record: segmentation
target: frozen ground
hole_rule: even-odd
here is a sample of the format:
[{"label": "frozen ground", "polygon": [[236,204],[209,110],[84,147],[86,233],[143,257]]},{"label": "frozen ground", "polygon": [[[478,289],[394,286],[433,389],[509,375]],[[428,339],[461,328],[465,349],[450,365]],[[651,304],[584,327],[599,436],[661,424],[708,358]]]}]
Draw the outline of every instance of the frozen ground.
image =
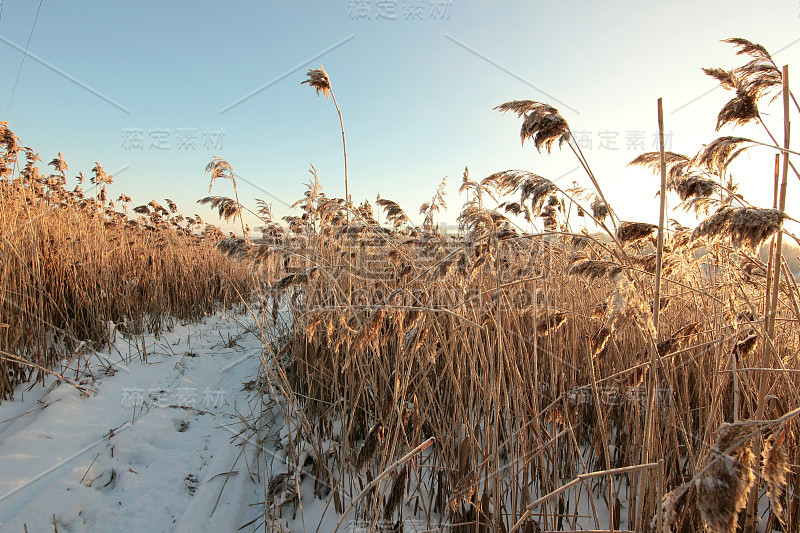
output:
[{"label": "frozen ground", "polygon": [[[17,388],[16,401],[0,403],[0,532],[84,531],[158,532],[163,531],[235,531],[252,517],[249,504],[264,500],[260,481],[249,474],[247,464],[257,449],[237,436],[243,426],[238,415],[250,415],[257,395],[242,384],[254,379],[261,366],[261,342],[254,320],[244,315],[218,315],[199,324],[179,325],[159,339],[148,337],[130,340],[118,335],[113,349],[93,356],[90,367],[65,371],[63,376],[87,389],[87,395],[51,376],[44,385]],[[141,363],[137,353],[145,342],[148,362]]]}]

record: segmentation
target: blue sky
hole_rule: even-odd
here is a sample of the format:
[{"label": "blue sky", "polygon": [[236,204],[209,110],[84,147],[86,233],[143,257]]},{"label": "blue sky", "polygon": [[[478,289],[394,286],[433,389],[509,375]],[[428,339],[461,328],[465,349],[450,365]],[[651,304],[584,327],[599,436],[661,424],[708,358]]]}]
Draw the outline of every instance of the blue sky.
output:
[{"label": "blue sky", "polygon": [[[344,195],[340,128],[333,104],[302,84],[307,68],[325,65],[344,116],[347,136],[351,194],[356,202],[381,196],[397,201],[413,216],[447,175],[449,212],[441,218],[453,223],[463,198],[457,192],[465,165],[476,179],[504,169],[529,169],[568,186],[574,181],[588,185],[570,151],[539,155],[532,146],[520,147],[518,118],[491,111],[494,106],[514,98],[547,101],[560,109],[575,133],[583,132],[593,147],[585,152],[610,202],[625,220],[655,219],[657,179],[644,171],[624,167],[635,156],[654,147],[657,97],[664,97],[670,149],[691,155],[713,138],[717,112],[730,96],[699,70],[705,66],[734,67],[745,61],[719,39],[738,35],[767,46],[779,64],[797,65],[800,78],[800,1],[776,1],[757,9],[743,2],[515,2],[412,0],[253,2],[93,2],[44,0],[6,120],[24,143],[39,152],[45,163],[62,151],[73,174],[89,172],[97,160],[116,177],[111,194],[129,193],[137,204],[171,197],[186,214],[199,213],[209,222],[217,219],[195,201],[209,193],[205,164],[216,154],[228,160],[242,177],[239,194],[245,204],[256,196],[272,202],[276,216],[290,213],[285,206],[301,196],[313,163],[330,197]],[[39,2],[4,0],[0,22],[0,57],[5,73],[0,84],[0,112],[5,113]],[[733,173],[748,199],[763,206],[771,205],[772,154],[754,150]],[[781,133],[779,104],[765,111],[776,135]],[[229,185],[217,182],[214,194],[232,195]],[[735,132],[763,139],[761,130],[744,128]],[[791,177],[789,213],[799,180]],[[236,106],[229,106],[258,89],[264,88]],[[627,146],[637,135],[645,143]]]}]

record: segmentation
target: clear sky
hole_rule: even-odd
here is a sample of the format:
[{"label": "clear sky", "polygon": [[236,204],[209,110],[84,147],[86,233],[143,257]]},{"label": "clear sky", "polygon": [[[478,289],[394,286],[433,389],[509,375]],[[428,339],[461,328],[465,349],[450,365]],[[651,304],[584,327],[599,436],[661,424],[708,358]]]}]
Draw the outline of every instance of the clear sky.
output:
[{"label": "clear sky", "polygon": [[[208,193],[207,161],[219,154],[243,177],[239,196],[252,207],[254,196],[270,201],[277,216],[290,213],[286,206],[301,196],[313,162],[329,196],[344,196],[340,127],[333,104],[302,84],[307,69],[325,65],[342,111],[347,136],[351,194],[355,202],[380,196],[398,201],[412,217],[447,175],[449,212],[442,220],[453,222],[463,198],[457,195],[463,169],[468,165],[474,180],[504,169],[530,169],[568,187],[573,180],[588,185],[570,151],[539,155],[532,145],[520,146],[518,118],[491,111],[494,106],[516,98],[551,102],[592,146],[585,152],[611,204],[625,220],[655,220],[657,179],[644,170],[624,167],[636,155],[656,148],[656,100],[664,97],[669,149],[691,155],[713,138],[717,111],[732,96],[700,71],[701,67],[735,67],[746,61],[719,39],[740,36],[768,47],[778,64],[796,67],[790,80],[800,80],[800,1],[773,1],[756,7],[752,2],[555,2],[463,0],[347,0],[271,2],[140,1],[132,2],[43,0],[14,96],[10,97],[39,4],[38,0],[3,0],[0,16],[0,57],[4,72],[0,85],[0,110],[22,142],[39,152],[45,164],[61,150],[73,174],[90,172],[96,160],[115,176],[111,196],[127,193],[139,204],[171,197],[186,214],[199,213],[209,222],[217,219],[195,201]],[[735,174],[746,196],[761,206],[771,206],[772,154],[754,149]],[[781,133],[780,101],[763,111],[777,136]],[[798,195],[798,179],[791,177],[788,204]],[[229,184],[216,183],[214,194],[232,195]],[[760,129],[732,130],[764,140]]]}]

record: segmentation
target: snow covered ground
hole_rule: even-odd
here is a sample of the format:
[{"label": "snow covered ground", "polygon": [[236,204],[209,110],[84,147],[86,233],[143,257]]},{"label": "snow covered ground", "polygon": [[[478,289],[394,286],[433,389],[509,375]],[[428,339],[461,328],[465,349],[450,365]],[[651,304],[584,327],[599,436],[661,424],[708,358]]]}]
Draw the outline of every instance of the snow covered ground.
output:
[{"label": "snow covered ground", "polygon": [[[87,395],[50,375],[45,385],[17,388],[15,401],[0,404],[0,531],[122,531],[126,532],[191,531],[234,531],[255,516],[250,504],[264,500],[262,481],[249,474],[248,465],[258,448],[238,437],[243,425],[239,415],[249,417],[259,400],[259,394],[244,384],[255,379],[261,367],[261,339],[254,319],[245,315],[221,314],[198,324],[179,325],[159,339],[151,337],[128,339],[119,334],[113,347],[102,354],[95,354],[87,368],[65,370],[62,376],[87,389]],[[138,354],[144,344],[148,356],[142,363]]]}]

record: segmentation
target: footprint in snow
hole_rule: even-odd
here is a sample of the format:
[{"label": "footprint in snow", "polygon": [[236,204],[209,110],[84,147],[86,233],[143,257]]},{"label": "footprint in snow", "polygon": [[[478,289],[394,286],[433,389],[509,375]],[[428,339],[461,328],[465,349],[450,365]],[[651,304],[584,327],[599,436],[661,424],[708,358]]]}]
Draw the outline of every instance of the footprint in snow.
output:
[{"label": "footprint in snow", "polygon": [[198,479],[195,475],[190,473],[185,478],[186,488],[190,495],[194,495],[197,489],[198,485]]},{"label": "footprint in snow", "polygon": [[90,482],[89,486],[93,487],[97,490],[103,491],[115,489],[117,474],[113,468],[108,468],[99,476]]}]

